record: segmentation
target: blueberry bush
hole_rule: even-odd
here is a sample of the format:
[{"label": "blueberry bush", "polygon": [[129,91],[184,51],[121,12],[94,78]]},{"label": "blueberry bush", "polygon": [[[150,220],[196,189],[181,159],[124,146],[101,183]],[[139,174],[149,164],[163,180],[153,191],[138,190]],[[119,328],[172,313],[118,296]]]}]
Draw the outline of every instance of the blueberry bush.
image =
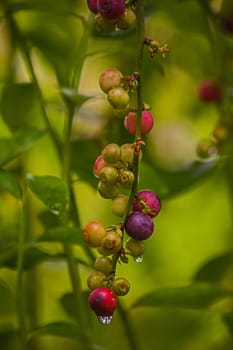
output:
[{"label": "blueberry bush", "polygon": [[232,0],[55,0],[1,0],[0,5],[0,343],[3,350],[104,349],[157,350],[230,350],[233,346],[233,224],[232,220],[233,204],[233,6]]}]

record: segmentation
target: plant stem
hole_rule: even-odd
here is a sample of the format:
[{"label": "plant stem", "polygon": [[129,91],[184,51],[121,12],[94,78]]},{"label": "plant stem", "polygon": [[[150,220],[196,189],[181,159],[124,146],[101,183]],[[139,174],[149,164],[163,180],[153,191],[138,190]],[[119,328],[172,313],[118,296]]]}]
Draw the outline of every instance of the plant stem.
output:
[{"label": "plant stem", "polygon": [[120,315],[122,322],[125,328],[125,332],[126,332],[130,348],[130,349],[135,350],[140,350],[139,344],[138,341],[135,336],[136,332],[134,329],[132,320],[130,318],[129,311],[124,308],[120,302],[118,305],[119,316]]},{"label": "plant stem", "polygon": [[24,212],[23,203],[19,201],[20,212],[19,235],[18,248],[17,269],[16,292],[16,303],[18,323],[20,338],[21,349],[26,350],[27,344],[27,333],[25,321],[26,310],[25,309],[25,293],[24,288],[23,277],[24,251],[24,247],[26,236],[25,232],[24,219]]}]

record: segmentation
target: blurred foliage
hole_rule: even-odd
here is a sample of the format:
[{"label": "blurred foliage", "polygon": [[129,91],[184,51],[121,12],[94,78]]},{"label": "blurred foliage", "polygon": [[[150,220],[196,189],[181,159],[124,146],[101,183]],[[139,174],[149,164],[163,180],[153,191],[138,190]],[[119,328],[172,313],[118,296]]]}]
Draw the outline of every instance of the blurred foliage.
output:
[{"label": "blurred foliage", "polygon": [[[128,135],[123,126],[123,117],[115,116],[98,85],[99,74],[107,67],[114,66],[130,76],[135,63],[136,29],[108,34],[97,32],[94,25],[94,16],[88,12],[86,0],[1,0],[0,5],[0,301],[0,345],[5,350],[20,349],[20,321],[17,315],[21,302],[18,298],[20,270],[25,286],[24,299],[28,349],[38,350],[83,349],[87,331],[92,335],[87,349],[124,349],[141,350],[153,348],[160,350],[230,350],[233,346],[233,225],[232,221],[233,195],[233,160],[232,133],[220,154],[203,160],[196,153],[197,143],[204,138],[212,138],[212,131],[224,114],[233,118],[233,35],[225,32],[215,14],[230,8],[231,0],[183,0],[145,1],[146,35],[168,46],[171,52],[165,57],[157,56],[152,59],[145,49],[143,68],[143,94],[155,117],[155,127],[146,138],[140,170],[139,188],[149,188],[161,195],[163,208],[155,223],[157,229],[147,245],[143,263],[122,264],[117,274],[127,276],[132,286],[130,293],[122,299],[111,324],[107,327],[99,324],[88,306],[86,281],[95,253],[83,245],[80,228],[87,220],[98,220],[110,225],[119,221],[111,212],[111,201],[101,199],[96,190],[97,180],[93,175],[93,163],[105,145],[111,142],[121,144],[133,142],[133,137]],[[83,291],[83,306],[86,316],[82,323],[76,319],[75,302],[71,289],[64,249],[67,244],[72,245]],[[200,100],[197,93],[199,82],[211,76],[224,88],[225,97],[221,104],[206,104]],[[72,181],[72,194],[68,190],[64,178],[67,143],[63,132],[72,126],[72,141],[70,149]],[[22,228],[25,233],[25,244],[20,246],[19,238]],[[67,223],[65,218],[67,207],[72,221]]]}]

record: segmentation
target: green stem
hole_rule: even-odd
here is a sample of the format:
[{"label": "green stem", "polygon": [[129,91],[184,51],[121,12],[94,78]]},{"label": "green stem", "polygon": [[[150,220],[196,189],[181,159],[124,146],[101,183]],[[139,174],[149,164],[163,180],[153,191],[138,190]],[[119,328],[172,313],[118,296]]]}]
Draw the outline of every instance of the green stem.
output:
[{"label": "green stem", "polygon": [[140,347],[137,339],[135,336],[136,332],[133,326],[133,323],[130,317],[129,312],[129,311],[124,308],[120,302],[118,305],[118,311],[125,329],[125,334],[126,332],[128,340],[130,348],[130,349],[135,350],[140,350]]},{"label": "green stem", "polygon": [[27,333],[25,319],[26,312],[25,303],[25,295],[23,279],[24,247],[26,237],[24,223],[24,212],[23,205],[20,201],[20,220],[19,235],[18,248],[17,269],[16,292],[16,301],[17,313],[18,323],[20,338],[21,349],[26,350],[27,344]]}]

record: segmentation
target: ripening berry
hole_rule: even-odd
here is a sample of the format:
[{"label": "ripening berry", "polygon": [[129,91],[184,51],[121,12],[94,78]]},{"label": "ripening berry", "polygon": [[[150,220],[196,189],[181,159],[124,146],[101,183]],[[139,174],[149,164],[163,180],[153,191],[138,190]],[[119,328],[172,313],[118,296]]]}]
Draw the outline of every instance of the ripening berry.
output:
[{"label": "ripening berry", "polygon": [[119,162],[121,158],[121,150],[120,146],[114,143],[112,143],[105,146],[105,147],[102,151],[102,156],[105,162],[110,163],[108,164],[113,164]]},{"label": "ripening berry", "polygon": [[[141,127],[140,131],[142,136],[148,134],[151,130],[153,127],[154,122],[153,117],[150,111],[144,110],[142,112]],[[132,112],[129,112],[127,116],[125,117],[124,121],[124,125],[126,129],[130,134],[135,135],[136,131],[137,120],[136,113]]]},{"label": "ripening berry", "polygon": [[154,229],[154,224],[151,217],[149,215],[145,215],[138,212],[133,212],[133,213],[129,215],[126,221],[125,225],[125,229],[128,235],[136,240],[145,240],[149,238],[152,234]]},{"label": "ripening berry", "polygon": [[82,232],[84,241],[89,245],[92,247],[99,247],[101,244],[102,239],[105,235],[106,233],[105,226],[100,222],[94,221],[90,221],[84,226]]},{"label": "ripening berry", "polygon": [[108,100],[114,108],[119,109],[123,108],[127,106],[129,102],[129,97],[128,92],[121,87],[117,87],[110,89],[107,96]]},{"label": "ripening berry", "polygon": [[120,236],[114,232],[108,232],[103,238],[101,243],[101,247],[102,247],[104,251],[112,254],[117,253],[122,247],[122,240]]},{"label": "ripening berry", "polygon": [[143,214],[147,214],[151,216],[152,218],[158,215],[161,209],[161,203],[160,199],[156,193],[150,190],[140,190],[136,195],[133,201],[133,208],[132,208],[134,212],[139,212]]},{"label": "ripening berry", "polygon": [[102,182],[108,184],[115,184],[117,182],[118,178],[118,171],[115,167],[109,166],[105,166],[100,172],[100,173],[99,177]]},{"label": "ripening berry", "polygon": [[126,195],[120,194],[112,200],[112,212],[116,215],[120,217],[123,217],[127,207],[129,197]]},{"label": "ripening berry", "polygon": [[210,79],[203,81],[199,84],[198,91],[199,99],[205,102],[217,102],[221,101],[222,97],[222,90],[220,86],[214,81]]},{"label": "ripening berry", "polygon": [[112,260],[106,256],[101,256],[97,258],[96,259],[94,263],[94,268],[99,271],[104,272],[102,273],[107,274],[111,272],[113,268],[112,264]]},{"label": "ripening berry", "polygon": [[122,73],[117,69],[115,68],[109,68],[100,74],[99,81],[99,85],[103,92],[108,93],[109,90],[115,87],[116,87],[120,86],[121,82],[121,80],[123,77]]},{"label": "ripening berry", "polygon": [[128,280],[124,278],[117,278],[112,282],[112,286],[111,286],[114,293],[118,296],[122,296],[127,295],[130,289],[130,284]]},{"label": "ripening berry", "polygon": [[93,168],[93,172],[95,176],[95,177],[99,178],[101,170],[107,165],[105,161],[104,160],[102,155],[101,155],[97,157],[94,164]]},{"label": "ripening berry", "polygon": [[92,13],[97,14],[98,12],[98,8],[97,6],[98,0],[87,0],[87,4],[89,9]]},{"label": "ripening berry", "polygon": [[87,281],[87,285],[90,290],[93,290],[100,287],[104,287],[105,286],[105,282],[106,276],[103,272],[99,271],[94,271],[88,276]]},{"label": "ripening berry", "polygon": [[117,25],[119,29],[124,30],[128,30],[134,28],[136,25],[136,20],[137,20],[135,12],[131,9],[130,8],[126,8],[124,12],[117,22]]},{"label": "ripening berry", "polygon": [[131,256],[136,257],[134,258],[139,257],[143,255],[145,250],[145,245],[144,241],[134,240],[136,239],[130,238],[129,238],[126,243],[126,250],[127,248],[130,252]]},{"label": "ripening berry", "polygon": [[98,186],[97,188],[98,192],[101,196],[102,197],[106,199],[112,199],[118,196],[119,192],[119,186],[116,182],[116,184],[111,184],[105,183],[101,181],[99,181]]},{"label": "ripening berry", "polygon": [[113,291],[108,288],[97,288],[92,291],[89,296],[88,301],[91,308],[95,313],[99,319],[101,323],[106,324],[110,323],[112,318],[113,313],[117,306],[117,297],[113,292]]},{"label": "ripening berry", "polygon": [[124,13],[125,9],[125,0],[98,0],[98,10],[101,15],[105,18],[109,20],[115,20],[117,19]]}]

